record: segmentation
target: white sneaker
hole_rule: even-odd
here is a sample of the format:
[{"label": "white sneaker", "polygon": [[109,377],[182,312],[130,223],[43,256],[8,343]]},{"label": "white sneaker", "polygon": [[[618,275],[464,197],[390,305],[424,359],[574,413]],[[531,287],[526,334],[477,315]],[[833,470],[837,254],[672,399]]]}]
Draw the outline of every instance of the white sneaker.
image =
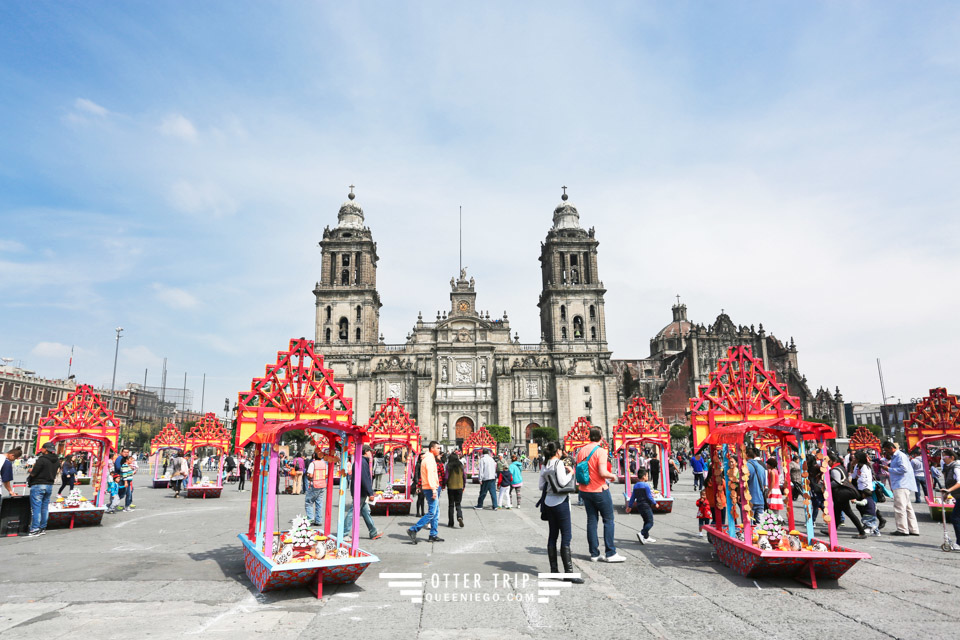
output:
[{"label": "white sneaker", "polygon": [[591,556],[590,559],[591,562],[597,562],[600,560],[600,556]]},{"label": "white sneaker", "polygon": [[705,537],[705,532],[701,530],[698,534],[699,537]]},{"label": "white sneaker", "polygon": [[643,541],[648,544],[651,543],[655,543],[658,541],[657,540],[649,536]]},{"label": "white sneaker", "polygon": [[625,562],[626,558],[617,553],[613,554],[615,555],[600,558],[601,561],[609,563],[620,563]]},{"label": "white sneaker", "polygon": [[639,532],[636,534],[638,540],[642,545],[646,543],[647,539],[645,539]]},{"label": "white sneaker", "polygon": [[953,545],[952,543],[951,549],[954,551],[960,551],[960,545],[959,545],[955,543]]}]

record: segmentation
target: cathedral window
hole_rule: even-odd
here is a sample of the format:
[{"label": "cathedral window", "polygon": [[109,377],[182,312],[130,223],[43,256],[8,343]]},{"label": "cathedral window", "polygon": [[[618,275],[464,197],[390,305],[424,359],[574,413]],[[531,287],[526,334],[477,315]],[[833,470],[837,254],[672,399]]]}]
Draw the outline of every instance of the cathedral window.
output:
[{"label": "cathedral window", "polygon": [[575,284],[573,285],[579,284],[579,274],[578,269],[575,268],[571,269],[571,284]]},{"label": "cathedral window", "polygon": [[344,341],[348,341],[349,331],[349,324],[347,318],[343,317],[339,320],[339,327],[338,336],[339,340]]},{"label": "cathedral window", "polygon": [[562,320],[566,320],[566,309],[565,305],[561,305],[560,308],[560,319]]},{"label": "cathedral window", "polygon": [[584,330],[582,317],[576,315],[573,320],[573,333],[574,339],[583,339],[583,330]]},{"label": "cathedral window", "polygon": [[591,327],[591,340],[596,340],[597,338],[596,327]]},{"label": "cathedral window", "polygon": [[357,322],[361,322],[361,317],[362,309],[360,305],[357,305],[355,311],[356,309],[356,318]]},{"label": "cathedral window", "polygon": [[359,342],[361,341],[361,328],[357,327],[359,328],[356,328],[356,341]]},{"label": "cathedral window", "polygon": [[564,340],[568,339],[567,338],[567,328],[565,327],[561,327],[561,338]]},{"label": "cathedral window", "polygon": [[592,304],[589,307],[589,317],[591,320],[595,319],[596,315],[595,308]]},{"label": "cathedral window", "polygon": [[329,327],[325,329],[325,342],[330,344],[331,340],[331,330]]},{"label": "cathedral window", "polygon": [[346,267],[350,266],[350,258],[349,254],[343,254],[342,257],[342,266]]},{"label": "cathedral window", "polygon": [[328,305],[326,308],[326,321],[329,322],[331,321],[332,313],[332,307]]},{"label": "cathedral window", "polygon": [[345,268],[341,273],[341,284],[344,285],[349,285],[349,271]]}]

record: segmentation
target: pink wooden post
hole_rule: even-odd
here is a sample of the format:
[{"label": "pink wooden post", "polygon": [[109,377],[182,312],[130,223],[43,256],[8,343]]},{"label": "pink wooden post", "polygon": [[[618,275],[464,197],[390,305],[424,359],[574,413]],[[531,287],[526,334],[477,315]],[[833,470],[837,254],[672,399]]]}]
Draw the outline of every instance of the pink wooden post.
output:
[{"label": "pink wooden post", "polygon": [[224,462],[226,455],[226,451],[220,448],[220,458],[218,466],[218,477],[217,486],[222,488],[223,484],[223,476]]},{"label": "pink wooden post", "polygon": [[[109,444],[107,440],[101,441],[100,468],[100,481],[97,490],[95,506],[99,507],[104,506],[106,487],[111,470],[108,467],[108,460]],[[91,481],[93,480],[91,475]]]},{"label": "pink wooden post", "polygon": [[[835,550],[838,545],[838,540],[836,526],[838,515],[835,508],[832,493],[830,473],[831,468],[824,480],[824,498],[825,506],[829,505],[830,511],[830,520],[828,525],[830,549]],[[827,459],[827,448],[825,442],[820,441],[822,455]]]},{"label": "pink wooden post", "polygon": [[[336,462],[331,463],[327,463],[327,488],[325,493],[324,508],[324,516],[323,531],[325,536],[329,536],[331,529],[332,507],[332,496],[334,484],[334,477],[336,469]],[[328,432],[328,439],[329,445],[327,453],[328,456],[334,456],[335,447],[333,439],[333,434]]]},{"label": "pink wooden post", "polygon": [[748,544],[752,544],[753,527],[752,522],[752,517],[747,517],[747,504],[745,494],[748,489],[748,480],[744,477],[743,462],[745,457],[744,450],[744,443],[740,443],[740,447],[736,447],[734,451],[735,462],[740,479],[739,499],[741,512],[741,520],[744,530],[744,543]]},{"label": "pink wooden post", "polygon": [[350,550],[351,555],[355,555],[357,550],[360,533],[359,529],[360,511],[363,505],[361,501],[361,488],[362,466],[363,459],[362,450],[363,446],[361,437],[355,436],[356,444],[354,449],[354,453],[353,494],[352,533],[351,547]]},{"label": "pink wooden post", "polygon": [[275,521],[277,494],[277,482],[278,460],[277,449],[275,445],[271,445],[267,480],[268,494],[267,498],[264,539],[264,554],[270,558],[272,555]]}]

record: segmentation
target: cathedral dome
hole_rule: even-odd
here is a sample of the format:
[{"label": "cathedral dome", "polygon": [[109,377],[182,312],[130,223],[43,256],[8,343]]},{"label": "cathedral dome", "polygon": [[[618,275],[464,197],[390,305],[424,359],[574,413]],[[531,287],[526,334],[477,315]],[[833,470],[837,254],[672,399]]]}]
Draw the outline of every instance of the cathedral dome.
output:
[{"label": "cathedral dome", "polygon": [[553,229],[579,229],[579,214],[576,208],[572,203],[568,202],[568,196],[565,191],[566,187],[564,187],[564,192],[562,196],[562,202],[555,208],[553,216]]},{"label": "cathedral dome", "polygon": [[685,320],[672,322],[658,332],[655,339],[668,338],[687,337],[691,331],[692,324]]},{"label": "cathedral dome", "polygon": [[340,208],[338,214],[338,228],[364,229],[364,216],[362,208],[354,202],[356,196],[353,192],[353,187],[351,184],[348,200]]}]

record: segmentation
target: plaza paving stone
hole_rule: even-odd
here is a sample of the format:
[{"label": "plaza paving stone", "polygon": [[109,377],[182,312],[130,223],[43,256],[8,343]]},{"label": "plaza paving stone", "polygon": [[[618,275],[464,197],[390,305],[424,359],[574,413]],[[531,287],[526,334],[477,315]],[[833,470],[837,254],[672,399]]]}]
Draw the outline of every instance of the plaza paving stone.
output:
[{"label": "plaza paving stone", "polygon": [[[536,572],[548,570],[544,547],[547,529],[536,510],[536,474],[527,472],[523,508],[507,511],[473,510],[479,487],[469,484],[464,497],[466,528],[446,528],[446,494],[441,501],[441,543],[409,543],[404,530],[416,520],[413,516],[374,517],[385,537],[369,542],[361,522],[362,547],[380,556],[354,586],[325,586],[323,601],[303,589],[258,594],[245,576],[237,533],[246,527],[250,494],[229,485],[216,500],[174,499],[168,491],[149,488],[142,473],[135,493],[136,511],[105,516],[103,526],[51,531],[44,537],[0,539],[0,633],[5,637],[76,638],[78,634],[113,635],[120,620],[129,632],[143,638],[320,638],[334,634],[362,638],[552,638],[564,637],[637,638],[807,638],[818,631],[861,639],[952,636],[959,616],[951,596],[960,584],[960,554],[940,552],[941,524],[918,510],[922,537],[905,539],[887,536],[852,541],[850,528],[841,529],[841,542],[873,554],[837,582],[822,582],[816,591],[788,579],[744,579],[718,562],[710,544],[696,535],[695,498],[689,471],[677,483],[674,514],[656,516],[656,544],[641,546],[636,539],[641,517],[622,512],[622,485],[615,486],[617,548],[628,560],[622,564],[591,563],[587,558],[584,509],[573,506],[575,562],[588,583],[563,589],[545,603],[537,601]],[[423,573],[422,603],[413,603],[379,573]],[[281,522],[303,512],[301,496],[280,496]],[[469,574],[468,588],[453,583],[454,574]],[[882,507],[893,530],[892,506]],[[480,600],[450,601],[456,595]]]}]

